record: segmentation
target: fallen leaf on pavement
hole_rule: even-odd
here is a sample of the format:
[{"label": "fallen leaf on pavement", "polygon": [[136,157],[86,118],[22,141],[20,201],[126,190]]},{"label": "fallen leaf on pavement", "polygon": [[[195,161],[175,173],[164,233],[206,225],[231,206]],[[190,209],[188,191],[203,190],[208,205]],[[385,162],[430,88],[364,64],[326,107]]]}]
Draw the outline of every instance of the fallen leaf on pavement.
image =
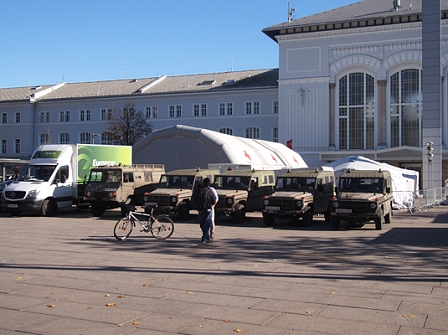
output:
[{"label": "fallen leaf on pavement", "polygon": [[106,306],[109,307],[113,307],[117,305],[114,303],[107,303]]}]

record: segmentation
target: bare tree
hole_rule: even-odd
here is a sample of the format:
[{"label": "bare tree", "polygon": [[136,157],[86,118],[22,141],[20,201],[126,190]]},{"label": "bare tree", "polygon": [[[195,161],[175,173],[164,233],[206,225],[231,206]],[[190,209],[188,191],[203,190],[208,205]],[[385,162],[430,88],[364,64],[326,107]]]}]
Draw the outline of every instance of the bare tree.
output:
[{"label": "bare tree", "polygon": [[142,111],[136,111],[135,105],[126,100],[122,108],[114,108],[108,122],[106,133],[113,144],[120,145],[132,145],[153,131],[152,123],[148,123],[145,116]]}]

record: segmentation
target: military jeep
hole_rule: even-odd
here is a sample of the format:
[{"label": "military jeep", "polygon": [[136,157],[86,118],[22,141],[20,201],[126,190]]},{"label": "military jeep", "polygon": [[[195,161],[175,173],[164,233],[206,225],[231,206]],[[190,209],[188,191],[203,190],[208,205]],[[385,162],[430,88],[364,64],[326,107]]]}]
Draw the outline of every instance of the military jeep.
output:
[{"label": "military jeep", "polygon": [[209,169],[181,169],[168,172],[161,176],[157,189],[152,191],[143,193],[143,200],[146,213],[152,209],[156,213],[177,213],[179,220],[187,220],[191,209],[195,209],[192,201],[191,200],[193,189],[202,184],[203,179],[207,177],[213,180],[214,176],[220,171]]},{"label": "military jeep", "polygon": [[339,229],[341,225],[341,221],[346,221],[352,227],[361,227],[373,220],[377,230],[381,230],[384,223],[391,223],[393,197],[391,173],[380,169],[378,170],[350,170],[343,174],[339,179],[339,184],[336,197],[332,201],[331,205],[332,225],[334,229]]},{"label": "military jeep", "polygon": [[326,221],[330,221],[330,202],[334,195],[335,187],[334,188],[335,179],[333,169],[328,169],[318,168],[316,169],[299,169],[290,171],[277,177],[275,192],[264,200],[264,206],[262,210],[263,219],[266,226],[273,226],[276,218],[297,220],[302,219],[305,226],[311,226],[313,220],[313,216],[317,214],[323,214]]},{"label": "military jeep", "polygon": [[215,216],[232,216],[234,221],[240,223],[244,221],[246,212],[261,211],[263,204],[263,198],[268,195],[273,193],[275,184],[275,175],[274,171],[268,170],[232,170],[216,175],[212,186],[216,189],[219,199],[215,209]]},{"label": "military jeep", "polygon": [[118,208],[129,198],[132,204],[135,204],[134,193],[135,189],[143,185],[151,189],[155,189],[157,182],[165,171],[164,164],[136,164],[128,166],[104,166],[91,168],[87,184],[84,193],[84,201],[91,203],[91,211],[93,216],[97,217],[101,217],[106,209]]}]

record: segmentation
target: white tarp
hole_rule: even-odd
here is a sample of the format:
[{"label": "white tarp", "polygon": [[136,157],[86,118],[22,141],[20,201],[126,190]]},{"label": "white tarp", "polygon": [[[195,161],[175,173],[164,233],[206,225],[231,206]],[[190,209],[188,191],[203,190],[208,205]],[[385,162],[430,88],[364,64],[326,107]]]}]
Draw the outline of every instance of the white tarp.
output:
[{"label": "white tarp", "polygon": [[179,125],[154,131],[133,146],[133,163],[137,164],[150,163],[163,163],[167,171],[184,168],[192,168],[196,167],[207,168],[209,163],[231,163],[268,168],[272,170],[302,168],[308,166],[299,154],[280,143],[233,136],[205,129]]},{"label": "white tarp", "polygon": [[335,173],[336,183],[339,181],[339,176],[346,172],[348,169],[357,170],[376,170],[380,168],[391,172],[392,178],[392,186],[394,194],[394,209],[410,208],[413,204],[414,196],[419,189],[419,174],[417,171],[399,168],[385,163],[380,163],[362,156],[346,156],[348,157],[323,165],[328,167],[332,167]]}]

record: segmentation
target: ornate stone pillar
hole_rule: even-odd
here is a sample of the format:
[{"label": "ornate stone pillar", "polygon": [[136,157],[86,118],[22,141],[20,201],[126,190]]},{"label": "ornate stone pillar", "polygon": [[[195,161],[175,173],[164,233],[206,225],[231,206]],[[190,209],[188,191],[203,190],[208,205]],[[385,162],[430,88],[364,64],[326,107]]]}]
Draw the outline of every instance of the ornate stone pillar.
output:
[{"label": "ornate stone pillar", "polygon": [[377,80],[378,92],[378,118],[377,122],[378,126],[377,139],[377,145],[378,149],[385,148],[387,147],[387,110],[386,101],[387,91],[386,93],[387,85],[387,80],[383,79],[379,79],[381,80]]},{"label": "ornate stone pillar", "polygon": [[336,148],[335,141],[336,141],[335,136],[335,92],[336,84],[334,83],[330,83],[329,86],[329,146],[332,151]]}]

